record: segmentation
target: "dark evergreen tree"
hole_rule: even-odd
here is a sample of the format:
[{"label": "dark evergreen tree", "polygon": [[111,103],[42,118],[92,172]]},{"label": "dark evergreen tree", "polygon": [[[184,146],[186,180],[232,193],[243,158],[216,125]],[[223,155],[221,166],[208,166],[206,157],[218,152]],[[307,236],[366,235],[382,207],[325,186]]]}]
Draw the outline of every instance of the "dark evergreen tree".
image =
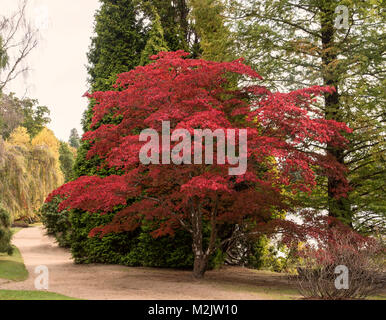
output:
[{"label": "dark evergreen tree", "polygon": [[138,18],[139,13],[138,8],[132,0],[101,0],[102,5],[95,17],[95,35],[92,39],[91,47],[88,56],[89,63],[88,70],[90,76],[89,81],[93,91],[111,90],[111,86],[115,83],[115,76],[120,73],[126,72],[139,65],[141,53],[145,45],[145,33],[142,19]]},{"label": "dark evergreen tree", "polygon": [[152,23],[152,25],[146,45],[141,55],[141,65],[145,65],[150,62],[149,57],[161,51],[169,51],[168,47],[164,37],[164,31],[158,13],[154,9],[154,17]]},{"label": "dark evergreen tree", "polygon": [[[97,12],[95,16],[95,25],[94,30],[95,34],[92,40],[88,58],[89,63],[88,67],[90,90],[93,91],[111,90],[117,74],[129,71],[140,64],[141,53],[145,46],[146,42],[146,34],[142,19],[138,18],[140,14],[139,7],[133,0],[101,0],[101,7]],[[97,158],[86,160],[86,156],[89,146],[87,142],[82,142],[80,146],[74,168],[75,176],[90,175],[95,174],[95,167],[100,164]],[[93,106],[91,103],[83,115],[82,124],[84,132],[88,131],[92,115],[92,110]],[[110,121],[107,117],[103,122],[107,123]]]},{"label": "dark evergreen tree", "polygon": [[189,51],[190,34],[190,25],[188,19],[190,9],[186,0],[142,0],[140,2],[145,15],[148,19],[153,20],[153,15],[154,9],[158,14],[165,33],[165,39],[168,46],[171,51],[175,51],[181,49]]},{"label": "dark evergreen tree", "polygon": [[191,16],[192,6],[189,0],[140,0],[141,5],[143,10],[144,16],[153,22],[153,14],[154,10],[158,13],[162,27],[164,31],[164,38],[170,51],[183,50],[191,53],[191,57],[195,58],[198,56],[201,50],[198,36],[195,28],[195,24]]}]

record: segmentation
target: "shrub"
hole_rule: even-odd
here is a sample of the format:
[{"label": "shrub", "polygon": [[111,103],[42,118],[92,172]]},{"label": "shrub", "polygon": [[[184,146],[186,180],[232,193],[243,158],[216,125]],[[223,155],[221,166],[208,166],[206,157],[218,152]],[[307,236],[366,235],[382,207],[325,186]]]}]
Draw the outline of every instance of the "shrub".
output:
[{"label": "shrub", "polygon": [[[328,223],[326,228],[314,228],[310,238],[312,241],[307,242],[299,252],[299,255],[302,259],[302,265],[298,267],[298,274],[295,278],[299,291],[305,298],[312,299],[318,298],[335,300],[346,299],[363,299],[375,293],[385,286],[385,247],[381,242],[371,238],[361,236],[353,231],[348,227],[334,221],[334,224]],[[337,278],[344,269],[348,270],[347,287],[336,287]]]},{"label": "shrub", "polygon": [[[84,213],[77,211],[73,211],[70,215],[70,220],[72,227],[72,232],[71,251],[76,263],[95,263],[118,264],[129,266],[137,266],[169,268],[191,269],[193,265],[193,256],[191,248],[192,244],[192,239],[190,234],[181,230],[177,231],[174,237],[166,236],[155,239],[150,235],[154,228],[151,224],[146,222],[139,228],[132,232],[110,233],[101,238],[99,237],[89,237],[89,232],[94,228],[100,225],[111,222],[115,213],[110,213],[103,215]],[[223,257],[219,251],[209,262],[209,268],[213,268],[217,267],[223,263]]]},{"label": "shrub", "polygon": [[69,213],[66,209],[58,213],[58,206],[61,201],[60,197],[55,197],[51,202],[47,202],[43,204],[39,211],[38,215],[45,227],[48,234],[54,236],[58,243],[62,247],[71,247],[71,235],[72,231],[71,224],[69,220]]},{"label": "shrub", "polygon": [[[146,222],[140,228],[136,246],[126,255],[122,259],[122,264],[132,266],[163,267],[185,269],[192,269],[194,258],[192,250],[192,235],[183,230],[177,230],[174,236],[164,236],[156,239],[151,236],[151,232],[155,230],[155,227]],[[208,269],[212,269],[220,267],[224,262],[224,256],[221,250],[218,250],[214,256],[209,260]],[[209,230],[206,230],[205,242],[209,242]]]},{"label": "shrub", "polygon": [[93,237],[89,237],[89,232],[94,228],[104,223],[110,222],[115,214],[113,213],[109,213],[104,215],[92,214],[78,210],[75,210],[70,212],[69,220],[72,226],[71,245],[71,252],[76,263],[94,263],[117,264],[122,264],[121,260],[124,255],[133,250],[137,242],[136,240],[137,232],[127,232],[107,235],[105,238]]},{"label": "shrub", "polygon": [[10,229],[11,225],[11,221],[9,213],[6,211],[0,203],[0,253],[6,253],[10,256],[13,252],[13,248],[11,244],[12,233]]},{"label": "shrub", "polygon": [[283,272],[286,270],[288,259],[279,255],[279,253],[286,249],[285,247],[272,241],[266,236],[263,235],[258,239],[250,243],[250,247],[248,253],[246,266],[251,268],[258,269],[264,269],[276,272]]},{"label": "shrub", "polygon": [[288,249],[285,245],[278,241],[265,235],[262,235],[257,238],[253,237],[242,239],[234,244],[226,250],[227,255],[226,262],[232,265],[241,265],[249,268],[256,269],[269,270],[275,272],[291,272],[294,261],[291,250]]},{"label": "shrub", "polygon": [[[182,268],[191,268],[193,264],[193,256],[191,248],[192,242],[191,236],[187,232],[177,231],[174,237],[165,236],[155,240],[150,234],[154,229],[149,223],[145,223],[142,227],[132,232],[111,233],[102,238],[96,237],[89,237],[89,234],[92,229],[104,224],[111,222],[114,216],[115,212],[102,215],[92,214],[78,210],[69,211],[65,210],[58,212],[58,206],[61,201],[59,197],[55,197],[52,201],[45,203],[40,210],[40,217],[46,229],[48,234],[54,236],[60,246],[70,248],[75,262],[81,264],[95,263],[118,264],[129,266],[136,266]],[[223,264],[223,256],[221,251],[218,251],[210,261],[209,267],[214,268]]]}]

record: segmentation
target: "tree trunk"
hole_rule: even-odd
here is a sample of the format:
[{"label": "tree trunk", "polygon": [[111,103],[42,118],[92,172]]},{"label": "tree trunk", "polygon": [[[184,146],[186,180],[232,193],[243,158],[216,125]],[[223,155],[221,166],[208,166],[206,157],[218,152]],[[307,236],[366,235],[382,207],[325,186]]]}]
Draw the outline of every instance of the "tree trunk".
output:
[{"label": "tree trunk", "polygon": [[203,278],[208,266],[209,260],[212,254],[216,250],[217,230],[217,224],[216,219],[218,207],[218,203],[219,199],[216,197],[215,203],[212,211],[210,217],[210,227],[211,229],[208,247],[205,250],[203,247],[203,215],[201,207],[200,199],[191,200],[190,203],[191,220],[192,230],[191,229],[193,241],[192,246],[194,257],[194,261],[193,274],[194,278],[199,279]]},{"label": "tree trunk", "polygon": [[[331,94],[326,94],[325,99],[325,118],[329,120],[342,121],[344,120],[339,100],[339,94],[338,90],[339,80],[339,75],[335,66],[338,58],[337,49],[334,42],[334,35],[335,31],[334,22],[334,10],[335,8],[334,1],[329,1],[321,5],[321,23],[322,45],[323,50],[322,57],[322,67],[324,86],[334,86],[337,91]],[[339,218],[346,224],[351,224],[351,213],[350,204],[347,198],[336,198],[337,193],[336,190],[339,189],[341,182],[333,177],[328,177],[328,196],[329,216]],[[327,144],[327,152],[341,164],[344,165],[344,149],[335,147],[330,144]]]},{"label": "tree trunk", "polygon": [[202,217],[202,213],[200,207],[199,200],[196,209],[192,202],[191,211],[192,233],[193,241],[192,246],[194,257],[194,261],[193,274],[194,278],[199,279],[203,278],[207,266],[206,259],[205,255],[203,251],[203,236]]},{"label": "tree trunk", "polygon": [[208,261],[208,256],[204,254],[200,255],[195,255],[194,261],[193,276],[196,279],[202,279],[207,269]]}]

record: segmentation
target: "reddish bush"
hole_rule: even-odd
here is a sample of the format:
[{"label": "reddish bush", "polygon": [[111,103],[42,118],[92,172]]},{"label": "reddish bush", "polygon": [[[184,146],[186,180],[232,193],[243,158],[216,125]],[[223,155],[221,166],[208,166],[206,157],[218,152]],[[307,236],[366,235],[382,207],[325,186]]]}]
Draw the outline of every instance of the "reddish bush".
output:
[{"label": "reddish bush", "polygon": [[338,221],[330,218],[309,218],[301,228],[306,236],[304,244],[297,247],[297,251],[302,263],[298,268],[298,275],[290,278],[295,280],[299,290],[304,297],[310,299],[363,299],[385,287],[385,245],[378,239],[362,236]]}]

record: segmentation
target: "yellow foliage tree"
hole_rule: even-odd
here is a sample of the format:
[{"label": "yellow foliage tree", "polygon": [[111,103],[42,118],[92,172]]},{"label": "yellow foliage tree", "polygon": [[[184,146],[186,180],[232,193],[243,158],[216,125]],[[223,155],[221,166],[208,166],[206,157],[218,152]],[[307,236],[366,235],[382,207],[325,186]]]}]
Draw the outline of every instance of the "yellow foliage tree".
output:
[{"label": "yellow foliage tree", "polygon": [[22,127],[17,127],[11,134],[9,140],[8,140],[10,144],[14,145],[27,147],[30,143],[30,137],[26,128]]},{"label": "yellow foliage tree", "polygon": [[36,136],[36,137],[32,139],[31,143],[33,147],[36,147],[45,148],[50,152],[51,152],[54,157],[59,158],[59,151],[60,143],[58,139],[57,139],[52,131],[46,128],[43,128]]},{"label": "yellow foliage tree", "polygon": [[59,162],[59,142],[51,130],[44,128],[31,142],[27,132],[22,128],[16,128],[7,141],[0,141],[0,199],[6,209],[10,212],[13,219],[25,219],[34,220],[37,212],[47,195],[54,189],[61,185],[64,181],[63,173],[61,172]]}]

